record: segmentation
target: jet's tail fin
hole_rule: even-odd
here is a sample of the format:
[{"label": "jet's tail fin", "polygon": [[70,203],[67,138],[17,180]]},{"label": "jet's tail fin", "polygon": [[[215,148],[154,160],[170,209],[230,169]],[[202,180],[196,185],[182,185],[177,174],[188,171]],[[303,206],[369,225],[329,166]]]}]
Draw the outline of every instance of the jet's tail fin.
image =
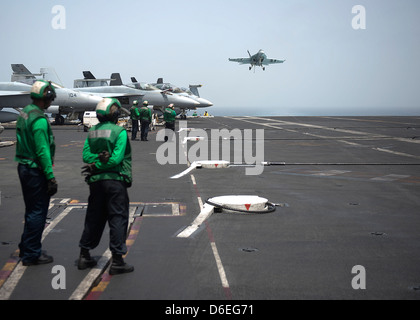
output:
[{"label": "jet's tail fin", "polygon": [[158,84],[163,84],[163,78],[158,78],[157,83]]},{"label": "jet's tail fin", "polygon": [[54,68],[47,67],[45,68],[40,68],[40,73],[34,74],[30,71],[22,64],[11,64],[13,72],[11,79],[12,82],[18,82],[26,84],[33,85],[38,79],[42,79],[46,80],[51,81],[62,86],[63,85],[56,72]]},{"label": "jet's tail fin", "polygon": [[11,65],[13,72],[11,79],[12,82],[19,82],[31,85],[37,80],[36,75],[31,73],[23,64],[11,64]]},{"label": "jet's tail fin", "polygon": [[200,95],[198,89],[199,88],[203,87],[201,86],[203,85],[189,85],[190,91],[195,95],[198,97],[200,97]]},{"label": "jet's tail fin", "polygon": [[84,79],[80,79],[74,80],[74,84],[73,87],[75,88],[96,87],[108,86],[108,81],[111,79],[98,79],[89,71],[83,71],[83,73]]},{"label": "jet's tail fin", "polygon": [[93,80],[96,79],[94,75],[89,71],[83,71],[84,80],[85,79]]},{"label": "jet's tail fin", "polygon": [[141,89],[141,85],[140,84],[137,80],[136,77],[131,77],[132,85],[135,86],[133,87],[137,89]]},{"label": "jet's tail fin", "polygon": [[32,75],[32,73],[22,64],[11,64],[12,69],[15,74],[28,75]]},{"label": "jet's tail fin", "polygon": [[118,86],[123,85],[120,74],[118,73],[114,73],[111,75],[111,79],[110,86]]}]

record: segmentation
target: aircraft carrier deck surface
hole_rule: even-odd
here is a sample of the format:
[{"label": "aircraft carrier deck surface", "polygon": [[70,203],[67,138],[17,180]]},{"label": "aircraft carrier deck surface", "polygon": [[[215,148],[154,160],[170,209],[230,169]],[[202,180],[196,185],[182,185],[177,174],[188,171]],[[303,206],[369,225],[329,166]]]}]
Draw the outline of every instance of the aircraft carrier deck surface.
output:
[{"label": "aircraft carrier deck surface", "polygon": [[[247,166],[195,170],[178,179],[169,178],[187,169],[187,163],[159,165],[157,155],[164,142],[156,141],[156,131],[150,132],[148,142],[132,141],[134,182],[129,191],[132,220],[127,243],[129,250],[125,260],[136,267],[134,273],[112,276],[107,273],[109,233],[106,229],[99,247],[91,252],[99,262],[97,268],[80,271],[75,267],[79,252],[78,244],[82,231],[89,190],[81,174],[83,145],[87,134],[78,126],[53,126],[57,147],[54,169],[60,190],[52,199],[42,247],[55,258],[52,264],[23,268],[16,255],[23,227],[24,205],[14,158],[15,146],[0,148],[1,195],[0,220],[0,300],[63,300],[74,299],[113,300],[160,300],[172,307],[172,300],[195,300],[240,301],[298,299],[395,299],[420,300],[420,117],[210,117],[188,119],[187,128],[202,128],[208,137],[200,143],[211,145],[213,129],[240,130],[244,146],[252,147],[257,161],[262,157],[257,145],[263,144],[263,161],[277,164],[264,167],[260,175],[246,175]],[[273,213],[259,213],[215,212],[202,221],[197,221],[206,199],[226,195],[256,195],[278,205]],[[13,140],[16,132],[9,126],[0,137],[2,141]],[[197,150],[197,142],[187,140],[188,153]],[[197,229],[183,237],[178,236],[192,224]],[[224,159],[233,162],[234,141],[230,138],[232,159]],[[263,140],[257,136],[257,129],[265,130]],[[244,134],[252,129],[252,139]]]}]

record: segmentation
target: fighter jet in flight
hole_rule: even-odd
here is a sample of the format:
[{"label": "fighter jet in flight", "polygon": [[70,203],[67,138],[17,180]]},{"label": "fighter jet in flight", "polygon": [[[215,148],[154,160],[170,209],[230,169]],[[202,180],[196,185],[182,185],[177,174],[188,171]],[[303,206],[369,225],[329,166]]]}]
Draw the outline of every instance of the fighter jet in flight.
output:
[{"label": "fighter jet in flight", "polygon": [[254,67],[254,71],[256,66],[262,67],[263,70],[265,70],[265,66],[267,65],[281,63],[283,63],[287,60],[283,60],[271,59],[267,57],[263,50],[259,50],[257,54],[251,55],[249,51],[248,50],[249,58],[229,58],[229,61],[241,63],[239,64],[250,64],[249,70],[251,70],[253,66]]}]

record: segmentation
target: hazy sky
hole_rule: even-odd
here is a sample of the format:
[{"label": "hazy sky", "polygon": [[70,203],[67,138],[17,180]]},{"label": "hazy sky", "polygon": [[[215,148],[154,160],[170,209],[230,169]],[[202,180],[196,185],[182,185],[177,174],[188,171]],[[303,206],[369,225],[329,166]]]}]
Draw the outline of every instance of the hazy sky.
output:
[{"label": "hazy sky", "polygon": [[[1,49],[0,81],[10,81],[11,63],[23,63],[35,74],[42,67],[54,67],[64,85],[72,88],[74,79],[81,78],[83,70],[90,70],[97,77],[109,77],[112,72],[120,72],[124,82],[130,82],[130,77],[135,76],[139,81],[154,82],[160,77],[177,85],[202,84],[201,95],[215,103],[209,112],[215,114],[294,115],[420,115],[420,0],[245,0],[180,0],[176,1],[108,0],[16,0],[0,2]],[[285,63],[249,71],[247,66],[228,61],[228,58],[248,57],[247,50],[255,53],[262,48],[270,58],[286,59]],[[354,30],[351,21],[357,15],[351,12],[354,5],[362,5],[366,10],[366,30]],[[57,15],[51,12],[55,4],[65,7],[65,29],[53,29],[52,22]]]}]

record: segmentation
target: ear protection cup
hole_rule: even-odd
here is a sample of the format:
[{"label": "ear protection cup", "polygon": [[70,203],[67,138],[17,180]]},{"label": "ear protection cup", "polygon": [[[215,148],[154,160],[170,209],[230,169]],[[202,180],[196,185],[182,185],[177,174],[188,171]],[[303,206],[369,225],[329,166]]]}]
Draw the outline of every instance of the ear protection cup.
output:
[{"label": "ear protection cup", "polygon": [[52,88],[51,81],[50,84],[46,89],[47,90],[45,96],[44,95],[44,100],[49,100],[54,101],[55,97],[56,99],[56,94],[54,89]]},{"label": "ear protection cup", "polygon": [[112,115],[112,121],[115,123],[117,123],[120,116],[120,110],[119,108],[113,112]]}]

